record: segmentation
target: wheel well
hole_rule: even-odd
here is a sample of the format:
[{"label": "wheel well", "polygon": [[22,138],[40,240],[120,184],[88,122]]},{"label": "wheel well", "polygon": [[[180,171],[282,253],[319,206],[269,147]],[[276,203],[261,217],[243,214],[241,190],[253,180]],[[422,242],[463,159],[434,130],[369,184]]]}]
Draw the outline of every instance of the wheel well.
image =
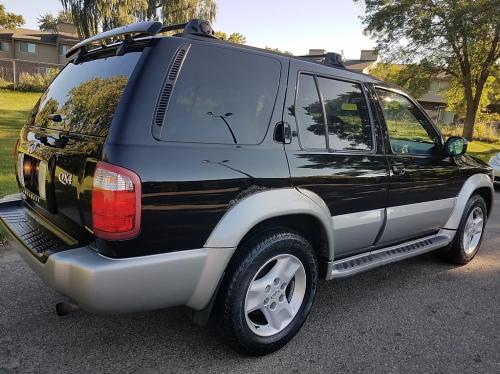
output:
[{"label": "wheel well", "polygon": [[489,217],[489,215],[491,211],[492,203],[492,198],[491,189],[487,187],[481,187],[474,191],[473,195],[474,194],[480,195],[485,201],[487,208],[487,214]]},{"label": "wheel well", "polygon": [[[254,226],[243,238],[240,243],[241,243],[253,236],[276,227],[285,227],[302,235],[312,246],[317,256],[319,264],[324,263],[329,260],[329,249],[327,235],[321,222],[314,216],[307,214],[295,214],[291,215],[287,215],[274,217],[263,221]],[[320,271],[322,271],[321,266],[320,267]]]}]

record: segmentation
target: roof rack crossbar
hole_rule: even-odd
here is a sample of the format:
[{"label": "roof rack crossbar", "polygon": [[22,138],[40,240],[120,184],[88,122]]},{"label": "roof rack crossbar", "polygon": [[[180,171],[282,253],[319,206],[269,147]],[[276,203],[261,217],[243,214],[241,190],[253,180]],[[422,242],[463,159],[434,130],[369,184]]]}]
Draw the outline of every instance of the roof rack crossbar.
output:
[{"label": "roof rack crossbar", "polygon": [[164,32],[180,30],[184,30],[186,26],[189,23],[180,23],[182,24],[167,25],[163,25],[163,26],[160,32]]}]

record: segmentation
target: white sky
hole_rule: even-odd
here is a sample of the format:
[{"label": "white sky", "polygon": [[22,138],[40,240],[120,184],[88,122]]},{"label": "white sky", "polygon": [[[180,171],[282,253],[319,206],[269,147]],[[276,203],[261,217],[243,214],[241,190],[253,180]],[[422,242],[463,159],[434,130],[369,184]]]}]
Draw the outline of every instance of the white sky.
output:
[{"label": "white sky", "polygon": [[[376,44],[362,33],[363,27],[359,17],[363,11],[362,3],[355,3],[351,0],[310,0],[306,2],[302,0],[256,0],[252,1],[234,0],[217,0],[217,16],[213,26],[215,30],[228,33],[239,32],[246,37],[248,45],[263,47],[267,46],[290,51],[296,54],[306,54],[310,48],[323,49],[332,52],[344,52],[345,57],[349,59],[359,58],[361,49],[372,49]],[[23,15],[26,21],[25,28],[37,28],[37,17],[47,12],[55,14],[62,8],[59,0],[1,0],[8,11]]]}]

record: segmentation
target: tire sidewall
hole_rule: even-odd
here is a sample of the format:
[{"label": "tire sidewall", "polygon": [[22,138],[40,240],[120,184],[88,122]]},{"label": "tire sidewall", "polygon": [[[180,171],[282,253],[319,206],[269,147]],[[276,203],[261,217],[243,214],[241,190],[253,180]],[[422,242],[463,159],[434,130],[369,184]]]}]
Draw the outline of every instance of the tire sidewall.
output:
[{"label": "tire sidewall", "polygon": [[[242,345],[258,346],[258,350],[265,351],[269,349],[273,350],[277,349],[287,343],[298,331],[306,320],[315,298],[318,277],[317,270],[317,261],[314,253],[309,243],[295,233],[283,233],[279,239],[264,243],[254,254],[250,260],[249,264],[244,271],[239,273],[236,280],[241,286],[236,294],[233,303],[237,306],[233,308],[232,318],[234,325],[242,332],[238,335],[238,339]],[[272,336],[260,336],[255,334],[250,328],[247,323],[245,309],[245,300],[247,291],[253,279],[261,267],[270,259],[280,254],[289,254],[294,256],[299,259],[304,267],[306,275],[306,288],[303,302],[294,318],[283,330]]]},{"label": "tire sidewall", "polygon": [[[467,204],[458,229],[456,235],[456,251],[457,260],[461,263],[465,264],[472,260],[477,253],[480,247],[483,240],[487,221],[487,209],[486,204],[483,198],[479,195],[475,195],[470,198]],[[479,242],[474,251],[468,254],[466,253],[464,243],[464,233],[467,220],[472,211],[478,207],[482,210],[484,222],[483,223],[482,233]]]}]

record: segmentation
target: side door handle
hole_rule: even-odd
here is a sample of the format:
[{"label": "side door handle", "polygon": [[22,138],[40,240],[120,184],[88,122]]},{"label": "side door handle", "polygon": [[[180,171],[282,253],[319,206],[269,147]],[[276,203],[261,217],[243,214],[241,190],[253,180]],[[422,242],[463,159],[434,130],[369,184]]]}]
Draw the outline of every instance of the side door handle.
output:
[{"label": "side door handle", "polygon": [[394,162],[392,166],[392,170],[395,175],[404,175],[406,171],[405,166],[403,163],[399,162]]}]

